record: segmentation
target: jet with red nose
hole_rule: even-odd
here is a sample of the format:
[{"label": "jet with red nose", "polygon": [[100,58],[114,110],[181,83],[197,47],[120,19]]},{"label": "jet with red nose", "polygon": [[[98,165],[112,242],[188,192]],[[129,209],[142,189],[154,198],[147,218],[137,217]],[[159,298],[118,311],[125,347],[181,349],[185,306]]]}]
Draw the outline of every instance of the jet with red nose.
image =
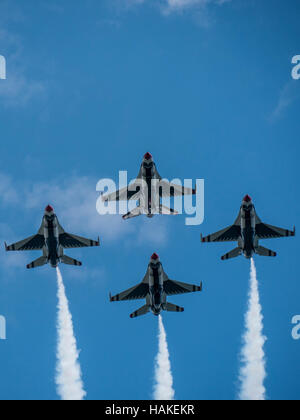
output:
[{"label": "jet with red nose", "polygon": [[45,210],[41,226],[37,234],[19,242],[9,246],[5,243],[6,251],[29,251],[40,250],[44,254],[39,258],[28,265],[27,268],[29,269],[42,266],[49,263],[55,269],[61,263],[69,265],[81,266],[82,263],[74,259],[69,257],[64,254],[64,249],[65,249],[100,246],[99,239],[95,241],[67,233],[61,226],[52,206],[48,205]]},{"label": "jet with red nose", "polygon": [[153,157],[150,153],[146,153],[141,164],[140,171],[134,182],[127,187],[110,194],[106,194],[102,196],[103,202],[118,201],[139,201],[139,206],[122,217],[125,220],[143,215],[151,219],[155,215],[177,215],[178,212],[165,206],[161,202],[162,198],[189,195],[196,195],[196,190],[171,183],[161,177],[154,162]]},{"label": "jet with red nose", "polygon": [[292,231],[263,223],[258,216],[252,200],[250,196],[246,195],[243,199],[239,214],[234,224],[218,232],[203,238],[201,234],[202,242],[233,242],[237,241],[238,247],[223,256],[221,260],[226,260],[243,255],[248,259],[252,258],[254,254],[270,257],[276,257],[277,253],[261,246],[260,247],[259,240],[288,237],[295,236],[295,229]]},{"label": "jet with red nose", "polygon": [[160,315],[162,311],[175,312],[183,312],[184,309],[167,301],[167,297],[170,296],[202,291],[202,284],[198,286],[179,282],[169,279],[163,268],[162,264],[158,255],[155,252],[151,257],[145,277],[141,283],[113,297],[110,296],[110,301],[113,302],[137,300],[142,299],[146,299],[146,304],[142,307],[130,315],[131,318],[135,318],[147,314],[151,311],[156,316]]}]

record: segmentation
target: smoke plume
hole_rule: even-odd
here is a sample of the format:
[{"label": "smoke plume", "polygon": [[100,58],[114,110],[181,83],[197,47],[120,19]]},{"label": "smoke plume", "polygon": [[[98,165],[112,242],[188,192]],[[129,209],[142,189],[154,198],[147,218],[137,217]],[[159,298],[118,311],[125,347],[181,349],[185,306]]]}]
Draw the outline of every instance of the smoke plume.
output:
[{"label": "smoke plume", "polygon": [[57,330],[58,334],[57,351],[56,383],[58,393],[62,400],[72,401],[77,400],[83,400],[86,395],[83,385],[80,365],[78,361],[79,357],[79,353],[77,347],[76,339],[74,334],[72,316],[69,310],[69,306],[61,273],[58,267],[57,269],[58,295],[58,309]]},{"label": "smoke plume", "polygon": [[159,316],[159,333],[158,337],[159,341],[159,349],[156,361],[155,371],[155,375],[154,400],[174,400],[175,396],[175,392],[173,388],[173,378],[172,373],[166,333],[164,328],[163,321],[161,316]]},{"label": "smoke plume", "polygon": [[266,341],[266,337],[263,334],[263,320],[262,309],[260,303],[259,291],[256,268],[253,258],[251,261],[250,288],[248,310],[245,318],[246,330],[244,337],[244,346],[242,350],[242,365],[240,373],[241,388],[240,393],[240,400],[266,400],[266,390],[264,384],[266,376],[265,360],[264,345]]}]

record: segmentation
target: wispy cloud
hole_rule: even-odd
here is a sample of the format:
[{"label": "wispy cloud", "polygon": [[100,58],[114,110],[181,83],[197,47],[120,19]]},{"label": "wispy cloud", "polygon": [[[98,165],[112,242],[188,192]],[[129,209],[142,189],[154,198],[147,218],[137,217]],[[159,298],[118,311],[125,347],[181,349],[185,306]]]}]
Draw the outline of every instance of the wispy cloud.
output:
[{"label": "wispy cloud", "polygon": [[118,7],[127,8],[133,8],[140,5],[154,5],[164,15],[168,15],[174,13],[182,13],[188,11],[195,11],[204,10],[207,6],[214,5],[220,6],[224,4],[233,1],[231,0],[153,0],[116,0]]},{"label": "wispy cloud", "polygon": [[163,9],[165,13],[172,13],[176,12],[176,13],[194,9],[204,8],[210,5],[221,5],[225,3],[232,1],[230,0],[164,0],[162,3]]},{"label": "wispy cloud", "polygon": [[283,117],[288,108],[296,101],[300,98],[300,83],[292,80],[286,84],[281,91],[279,95],[279,98],[276,106],[274,110],[271,114],[269,120],[270,118],[270,122],[274,122]]},{"label": "wispy cloud", "polygon": [[4,242],[8,239],[6,238],[10,238],[13,240],[19,240],[15,233],[10,226],[4,223],[0,223],[0,242],[1,246],[0,253],[0,262],[1,270],[5,271],[5,277],[0,280],[5,281],[9,281],[11,276],[11,270],[14,269],[24,269],[24,268],[28,262],[25,255],[18,255],[15,253],[5,253]]},{"label": "wispy cloud", "polygon": [[0,84],[0,104],[11,107],[17,107],[26,105],[31,100],[36,97],[44,96],[47,86],[47,82],[39,80],[35,80],[29,76],[28,66],[29,67],[27,56],[24,51],[22,39],[18,34],[10,30],[10,23],[21,23],[25,18],[20,9],[15,4],[0,0],[0,48],[1,54],[5,56],[7,65],[6,80],[2,80]]},{"label": "wispy cloud", "polygon": [[153,243],[153,245],[165,245],[168,235],[168,229],[160,221],[158,215],[155,221],[156,229],[153,229],[153,223],[150,227],[149,221],[142,216],[138,222],[130,221],[124,221],[120,215],[114,215],[101,216],[97,213],[96,204],[98,197],[96,190],[97,180],[90,177],[81,177],[75,176],[58,178],[48,182],[39,182],[35,183],[23,182],[14,183],[9,176],[0,174],[0,203],[8,208],[21,205],[23,209],[29,211],[31,210],[38,215],[42,215],[43,210],[47,204],[53,205],[61,222],[65,228],[73,233],[89,235],[94,238],[98,235],[106,242],[118,240],[123,237],[134,237],[134,240],[129,239],[132,246],[140,246],[147,236],[147,243]]}]

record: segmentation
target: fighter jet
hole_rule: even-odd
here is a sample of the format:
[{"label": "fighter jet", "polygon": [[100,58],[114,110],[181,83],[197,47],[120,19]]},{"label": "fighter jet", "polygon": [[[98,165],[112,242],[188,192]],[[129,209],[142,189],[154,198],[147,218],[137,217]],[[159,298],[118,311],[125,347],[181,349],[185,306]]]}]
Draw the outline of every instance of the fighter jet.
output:
[{"label": "fighter jet", "polygon": [[130,318],[134,318],[145,315],[151,311],[156,316],[160,315],[162,311],[175,312],[183,312],[185,309],[167,302],[167,296],[177,295],[182,294],[202,291],[202,284],[197,286],[170,280],[164,270],[158,255],[154,253],[151,258],[146,274],[142,282],[136,286],[122,293],[110,298],[110,302],[137,300],[142,299],[146,299],[146,305],[141,308],[130,315]]},{"label": "fighter jet", "polygon": [[140,202],[137,208],[123,216],[124,221],[141,215],[145,215],[149,218],[153,218],[155,214],[168,215],[177,215],[178,212],[161,204],[161,198],[166,197],[176,197],[186,195],[195,195],[197,190],[184,187],[170,183],[162,178],[158,172],[152,156],[150,153],[146,153],[143,160],[139,173],[134,183],[127,187],[111,194],[103,195],[101,199],[105,202],[112,201],[122,201],[135,200]]},{"label": "fighter jet", "polygon": [[259,245],[259,240],[266,239],[288,237],[295,236],[295,229],[291,231],[266,224],[263,223],[257,214],[252,200],[250,196],[246,195],[243,200],[239,215],[234,224],[227,228],[204,238],[201,236],[202,242],[225,242],[238,241],[238,247],[221,258],[222,260],[226,260],[237,257],[243,254],[247,259],[251,259],[255,253],[261,256],[276,257],[277,253]]},{"label": "fighter jet", "polygon": [[10,246],[5,243],[6,251],[23,251],[42,250],[44,255],[27,266],[28,269],[43,266],[49,263],[54,269],[61,263],[69,265],[81,266],[82,263],[74,259],[64,255],[64,248],[76,248],[100,246],[100,241],[94,241],[66,233],[60,224],[53,208],[49,204],[46,208],[42,223],[37,235],[32,236],[24,240]]}]

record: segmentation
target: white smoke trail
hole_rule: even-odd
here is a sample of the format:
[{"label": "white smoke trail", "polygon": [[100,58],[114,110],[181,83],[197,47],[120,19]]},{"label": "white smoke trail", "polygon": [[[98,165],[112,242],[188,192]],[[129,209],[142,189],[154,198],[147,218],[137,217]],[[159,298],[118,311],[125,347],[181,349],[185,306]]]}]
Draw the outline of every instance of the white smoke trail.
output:
[{"label": "white smoke trail", "polygon": [[174,400],[175,396],[175,392],[173,388],[173,378],[171,370],[171,366],[166,334],[161,315],[159,317],[159,349],[158,354],[156,360],[155,372],[155,376],[154,399],[157,400]]},{"label": "white smoke trail", "polygon": [[264,384],[266,376],[265,360],[264,345],[266,341],[266,338],[263,334],[263,321],[262,308],[260,304],[259,289],[255,264],[253,259],[251,259],[251,268],[249,301],[249,305],[245,320],[246,322],[246,332],[244,338],[244,346],[242,350],[242,358],[243,366],[241,367],[240,378],[241,383],[240,398],[242,400],[266,400],[266,390]]},{"label": "white smoke trail", "polygon": [[69,306],[61,273],[58,267],[57,270],[58,292],[58,313],[57,326],[58,334],[56,379],[57,391],[62,400],[72,401],[83,400],[86,395],[83,386],[81,370],[78,360],[79,354],[77,347],[76,339],[74,334],[72,316],[69,310]]}]

